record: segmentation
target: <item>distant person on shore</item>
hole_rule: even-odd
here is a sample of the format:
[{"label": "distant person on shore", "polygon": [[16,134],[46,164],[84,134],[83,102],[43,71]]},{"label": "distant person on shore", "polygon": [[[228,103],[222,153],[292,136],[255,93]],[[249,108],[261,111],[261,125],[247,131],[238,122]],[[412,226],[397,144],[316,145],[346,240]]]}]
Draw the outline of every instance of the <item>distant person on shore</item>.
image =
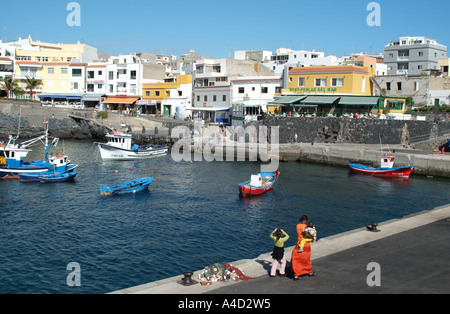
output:
[{"label": "distant person on shore", "polygon": [[300,242],[299,244],[299,248],[298,253],[302,253],[303,251],[304,246],[307,242],[311,243],[312,242],[316,243],[317,239],[317,231],[316,231],[314,223],[311,221],[308,223],[308,227],[305,228],[303,232],[303,238]]},{"label": "distant person on shore", "polygon": [[298,135],[295,131],[294,136],[294,143],[296,143],[297,145],[298,141]]},{"label": "distant person on shore", "polygon": [[284,243],[289,239],[289,235],[285,231],[281,229],[276,229],[271,232],[270,236],[274,242],[274,248],[272,254],[273,259],[272,266],[270,274],[270,277],[275,277],[278,265],[280,262],[280,276],[285,276],[286,259],[284,252]]},{"label": "distant person on shore", "polygon": [[307,228],[308,222],[308,217],[304,214],[299,220],[299,222],[296,228],[297,232],[298,239],[297,244],[293,250],[291,254],[291,266],[292,272],[294,276],[293,280],[298,280],[300,276],[306,275],[311,276],[317,276],[316,272],[314,272],[312,268],[311,255],[311,246],[309,242],[305,242],[303,253],[299,254],[298,252],[299,248],[299,244],[303,238],[303,231]]}]

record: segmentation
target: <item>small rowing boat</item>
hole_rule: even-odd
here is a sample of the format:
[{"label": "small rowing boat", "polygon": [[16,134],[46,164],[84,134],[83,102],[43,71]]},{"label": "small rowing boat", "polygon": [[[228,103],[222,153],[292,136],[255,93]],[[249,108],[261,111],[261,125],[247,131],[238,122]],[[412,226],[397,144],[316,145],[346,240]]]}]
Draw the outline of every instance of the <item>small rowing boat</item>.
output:
[{"label": "small rowing boat", "polygon": [[100,186],[100,193],[102,196],[119,195],[119,194],[136,193],[142,191],[148,188],[153,181],[153,177],[148,178],[142,178],[130,181],[123,184],[116,185]]},{"label": "small rowing boat", "polygon": [[239,192],[241,196],[245,196],[260,195],[265,193],[268,191],[272,190],[275,183],[278,179],[281,171],[276,171],[274,172],[263,172],[256,175],[252,175],[250,180],[240,184],[239,187]]}]

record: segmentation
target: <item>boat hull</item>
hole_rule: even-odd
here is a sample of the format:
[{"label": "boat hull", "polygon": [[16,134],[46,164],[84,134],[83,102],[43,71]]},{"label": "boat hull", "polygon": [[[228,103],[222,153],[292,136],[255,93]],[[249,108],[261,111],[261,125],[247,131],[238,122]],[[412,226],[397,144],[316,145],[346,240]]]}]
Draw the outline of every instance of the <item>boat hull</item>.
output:
[{"label": "boat hull", "polygon": [[393,178],[409,178],[410,175],[414,168],[414,166],[399,167],[389,168],[376,168],[368,166],[357,164],[349,164],[349,167],[353,172],[366,175]]},{"label": "boat hull", "polygon": [[146,159],[166,156],[168,152],[168,148],[159,146],[149,146],[148,149],[144,148],[140,149],[136,151],[132,150],[128,150],[115,147],[105,144],[99,144],[99,149],[103,160],[113,160],[124,161],[131,160]]},{"label": "boat hull", "polygon": [[68,173],[64,173],[46,176],[41,176],[38,180],[42,183],[52,183],[65,182],[74,181],[77,174],[77,172],[72,172]]},{"label": "boat hull", "polygon": [[46,168],[0,168],[0,179],[12,179],[10,178],[19,179],[19,175],[34,174],[38,172],[43,172],[48,171],[48,167],[44,167]]},{"label": "boat hull", "polygon": [[48,168],[44,171],[31,173],[23,173],[19,174],[19,178],[21,182],[36,182],[40,181],[40,177],[49,176],[66,173],[70,173],[73,172],[78,165],[67,165],[65,170],[59,171],[48,171]]},{"label": "boat hull", "polygon": [[278,179],[280,172],[281,171],[278,171],[274,173],[261,173],[261,177],[267,178],[267,175],[268,176],[272,177],[267,181],[270,181],[265,183],[260,187],[252,186],[250,181],[245,182],[240,184],[239,187],[239,194],[244,197],[249,196],[254,196],[261,195],[273,189],[274,184],[275,184]]}]

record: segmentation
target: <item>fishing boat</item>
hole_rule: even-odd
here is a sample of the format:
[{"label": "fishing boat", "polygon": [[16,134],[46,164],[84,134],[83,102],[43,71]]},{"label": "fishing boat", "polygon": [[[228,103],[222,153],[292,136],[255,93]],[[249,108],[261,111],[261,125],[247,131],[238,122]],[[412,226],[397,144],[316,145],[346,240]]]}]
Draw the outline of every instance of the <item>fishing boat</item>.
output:
[{"label": "fishing boat", "polygon": [[[49,151],[52,147],[57,146],[59,139],[55,137],[49,144],[49,137],[48,120],[43,122],[47,126],[45,134],[36,138],[17,144],[15,143],[19,137],[19,133],[17,136],[9,136],[9,142],[5,145],[0,145],[0,179],[20,179],[20,175],[28,175],[35,176],[51,170],[55,172],[66,172],[70,169],[66,167],[71,163],[67,156],[63,155],[58,155],[54,157],[49,157]],[[45,145],[45,155],[44,160],[37,160],[29,162],[24,161],[28,154],[32,151],[31,146],[40,141]],[[72,170],[78,165],[71,165]]]},{"label": "fishing boat", "polygon": [[77,165],[70,164],[70,161],[67,156],[63,155],[59,155],[55,156],[49,157],[49,166],[43,171],[37,171],[25,173],[19,173],[19,178],[21,182],[36,182],[40,181],[40,177],[45,176],[49,176],[57,174],[70,173],[72,172],[79,166]]},{"label": "fishing boat", "polygon": [[119,194],[136,193],[148,189],[149,185],[153,182],[153,176],[148,178],[141,178],[127,182],[123,184],[116,185],[100,186],[100,193],[102,196],[119,195]]},{"label": "fishing boat", "polygon": [[263,172],[256,175],[252,175],[250,180],[243,183],[239,184],[239,192],[241,196],[245,196],[260,195],[265,193],[268,191],[272,190],[273,186],[278,179],[281,171],[276,171],[274,172]]},{"label": "fishing boat", "polygon": [[42,183],[54,183],[61,182],[74,181],[75,177],[77,174],[77,172],[67,172],[65,173],[56,173],[48,175],[44,175],[39,177],[39,181]]},{"label": "fishing boat", "polygon": [[112,134],[106,134],[107,143],[97,143],[99,147],[100,153],[103,160],[134,160],[143,159],[166,156],[168,152],[168,148],[163,146],[156,145],[152,145],[140,146],[136,144],[132,146],[132,135],[121,132],[115,132]]},{"label": "fishing boat", "polygon": [[410,175],[414,168],[414,166],[394,167],[395,156],[388,154],[383,154],[381,157],[381,167],[374,167],[365,165],[357,164],[350,163],[349,166],[352,171],[358,173],[372,176],[376,176],[392,178],[409,178]]}]

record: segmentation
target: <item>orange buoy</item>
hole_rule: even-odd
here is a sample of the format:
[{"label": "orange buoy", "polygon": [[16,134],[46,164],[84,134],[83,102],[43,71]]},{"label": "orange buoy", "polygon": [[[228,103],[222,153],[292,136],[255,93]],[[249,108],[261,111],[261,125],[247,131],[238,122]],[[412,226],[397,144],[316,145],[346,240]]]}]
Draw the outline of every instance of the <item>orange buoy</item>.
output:
[{"label": "orange buoy", "polygon": [[132,169],[134,168],[130,167],[130,171],[134,170]]}]

